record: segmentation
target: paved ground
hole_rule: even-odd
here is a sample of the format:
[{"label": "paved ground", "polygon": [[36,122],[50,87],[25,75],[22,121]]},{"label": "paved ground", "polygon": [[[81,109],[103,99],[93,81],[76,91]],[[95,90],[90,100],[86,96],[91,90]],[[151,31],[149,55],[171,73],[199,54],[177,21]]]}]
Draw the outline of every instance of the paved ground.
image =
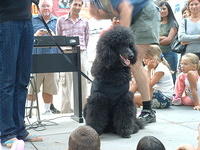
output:
[{"label": "paved ground", "polygon": [[[191,107],[179,106],[174,106],[169,109],[163,110],[157,110],[157,122],[150,124],[136,134],[132,135],[130,139],[124,139],[116,135],[112,134],[103,134],[101,137],[101,150],[110,150],[111,148],[117,150],[134,150],[140,138],[147,135],[152,135],[160,139],[165,145],[167,150],[175,150],[177,146],[181,144],[188,143],[195,145],[197,144],[196,138],[197,136],[197,127],[200,122],[200,112],[191,109]],[[72,131],[80,125],[84,125],[84,123],[80,124],[70,119],[70,114],[58,115],[42,116],[42,119],[52,119],[51,122],[42,121],[41,125],[45,125],[34,130],[30,130],[31,133],[43,136],[45,140],[42,142],[34,143],[35,147],[30,143],[26,143],[25,150],[66,150],[69,136]],[[35,119],[33,117],[30,121],[33,123]],[[26,119],[27,125],[28,123]],[[2,150],[6,150],[5,148]]]}]

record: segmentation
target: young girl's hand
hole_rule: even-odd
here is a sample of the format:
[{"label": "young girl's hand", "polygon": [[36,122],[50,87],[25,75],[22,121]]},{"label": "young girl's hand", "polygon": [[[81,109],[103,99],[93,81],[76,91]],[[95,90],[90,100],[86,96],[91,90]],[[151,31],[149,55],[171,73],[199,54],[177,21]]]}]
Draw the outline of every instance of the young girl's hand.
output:
[{"label": "young girl's hand", "polygon": [[147,63],[148,70],[154,69],[156,66],[156,60],[148,60]]}]

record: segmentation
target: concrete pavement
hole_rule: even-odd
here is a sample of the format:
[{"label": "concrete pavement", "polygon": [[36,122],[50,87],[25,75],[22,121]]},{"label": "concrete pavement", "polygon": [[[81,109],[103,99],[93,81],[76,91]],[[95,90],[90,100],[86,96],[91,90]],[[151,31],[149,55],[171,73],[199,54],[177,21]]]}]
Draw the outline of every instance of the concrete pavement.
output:
[{"label": "concrete pavement", "polygon": [[[126,139],[114,134],[105,134],[101,135],[101,150],[108,150],[112,149],[119,150],[135,150],[139,139],[145,136],[149,135],[154,136],[161,140],[164,144],[167,150],[175,150],[179,144],[187,144],[197,145],[197,139],[196,141],[197,133],[197,128],[200,121],[200,111],[194,111],[191,107],[181,106],[172,106],[171,108],[162,110],[156,110],[157,119],[157,123],[152,123],[148,125],[142,130],[137,133],[132,135],[131,138]],[[25,146],[25,150],[67,150],[68,140],[70,133],[79,126],[85,124],[83,123],[80,124],[70,119],[70,114],[65,114],[61,115],[51,115],[41,116],[42,120],[49,120],[48,122],[42,121],[42,126],[38,128],[29,130],[31,134],[40,135],[44,137],[44,141],[40,142],[34,143],[34,147],[31,143],[26,142]],[[29,119],[32,124],[36,118]],[[7,150],[5,147],[3,150]],[[140,109],[137,113],[139,114]],[[28,122],[26,118],[27,125]]]}]

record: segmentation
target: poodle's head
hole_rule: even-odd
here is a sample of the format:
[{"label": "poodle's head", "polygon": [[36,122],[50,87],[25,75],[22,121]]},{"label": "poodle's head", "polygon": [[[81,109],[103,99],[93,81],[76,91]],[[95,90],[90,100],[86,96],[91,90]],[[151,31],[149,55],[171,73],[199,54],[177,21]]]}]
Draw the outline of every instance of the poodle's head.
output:
[{"label": "poodle's head", "polygon": [[130,60],[131,64],[134,64],[136,61],[136,55],[137,55],[135,46],[133,33],[129,28],[120,26],[115,26],[115,27],[104,33],[100,38],[97,44],[97,54],[96,56],[100,63],[101,62],[107,68],[118,65],[123,65],[120,55]]}]

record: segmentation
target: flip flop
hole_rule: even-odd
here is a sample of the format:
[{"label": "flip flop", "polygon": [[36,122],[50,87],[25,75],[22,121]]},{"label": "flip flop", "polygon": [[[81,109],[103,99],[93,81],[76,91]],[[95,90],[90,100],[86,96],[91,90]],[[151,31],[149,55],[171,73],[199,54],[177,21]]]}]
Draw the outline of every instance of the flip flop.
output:
[{"label": "flip flop", "polygon": [[11,148],[13,144],[17,141],[19,140],[14,138],[9,140],[8,140],[3,143],[1,143],[3,147],[4,146],[8,148]]},{"label": "flip flop", "polygon": [[39,142],[43,141],[43,138],[39,136],[35,135],[32,135],[28,134],[30,135],[26,136],[23,140],[27,142]]}]

